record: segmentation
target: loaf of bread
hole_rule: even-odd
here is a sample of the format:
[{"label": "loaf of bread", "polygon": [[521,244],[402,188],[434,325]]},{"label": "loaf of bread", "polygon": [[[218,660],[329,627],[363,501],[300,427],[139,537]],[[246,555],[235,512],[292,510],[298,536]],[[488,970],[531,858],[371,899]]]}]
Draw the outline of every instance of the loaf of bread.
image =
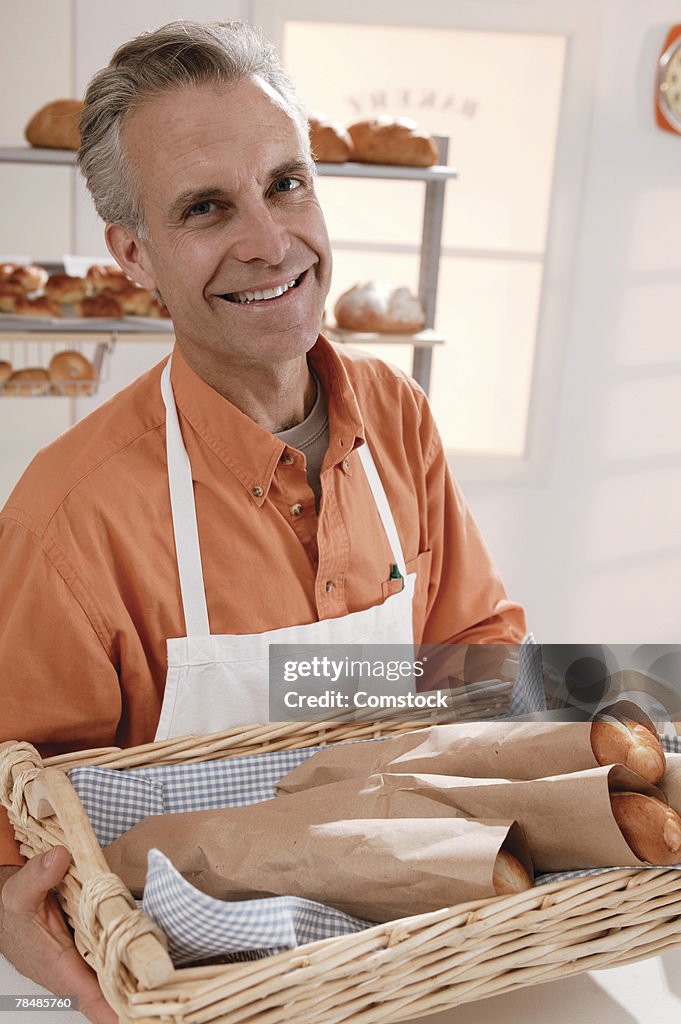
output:
[{"label": "loaf of bread", "polygon": [[89,296],[76,303],[76,315],[84,317],[120,318],[123,314],[123,310],[121,305],[116,296],[109,294],[100,294]]},{"label": "loaf of bread", "polygon": [[112,292],[125,291],[135,284],[119,267],[107,265],[91,265],[87,272],[86,278],[89,287],[93,293],[97,294],[105,290]]},{"label": "loaf of bread", "polygon": [[48,371],[42,367],[32,367],[14,371],[4,385],[4,394],[11,395],[35,396],[48,393],[50,385]]},{"label": "loaf of bread", "polygon": [[349,133],[338,123],[315,117],[310,117],[308,121],[312,154],[315,161],[320,162],[341,163],[353,159],[353,144]]},{"label": "loaf of bread", "polygon": [[610,799],[613,815],[627,843],[635,855],[641,860],[653,865],[671,865],[681,862],[681,818],[671,807],[654,797],[634,792],[612,793]]},{"label": "loaf of bread", "polygon": [[338,326],[344,329],[359,332],[415,333],[424,326],[424,312],[419,300],[406,288],[368,282],[355,286],[342,294],[335,303],[334,314]]},{"label": "loaf of bread", "polygon": [[12,364],[8,361],[4,360],[0,360],[0,385],[4,382],[9,379],[13,371]]},{"label": "loaf of bread", "polygon": [[59,99],[45,105],[32,117],[25,129],[25,137],[30,144],[37,147],[77,150],[80,144],[79,127],[79,120],[83,105],[82,101],[74,99]]},{"label": "loaf of bread", "polygon": [[592,750],[599,765],[622,764],[654,785],[661,781],[665,771],[666,761],[664,752],[658,736],[652,729],[619,713],[617,705],[613,705],[607,714],[598,715],[592,722],[590,736]]},{"label": "loaf of bread", "polygon": [[499,852],[495,861],[493,877],[493,886],[497,896],[509,895],[527,890],[533,885],[533,880],[529,875],[525,868],[513,854],[502,848]]},{"label": "loaf of bread", "polygon": [[20,315],[37,317],[56,318],[61,316],[61,307],[55,300],[45,295],[33,297],[25,296],[16,300],[14,307],[14,312]]},{"label": "loaf of bread", "polygon": [[53,393],[75,396],[94,393],[94,384],[97,374],[94,366],[87,358],[77,351],[73,350],[67,350],[56,353],[52,358],[49,365],[49,377],[53,384],[51,389]]},{"label": "loaf of bread", "polygon": [[421,130],[415,122],[406,118],[392,119],[385,116],[356,122],[348,127],[348,132],[352,140],[354,151],[353,159],[357,161],[379,164],[426,167],[436,164],[438,160],[438,151],[429,134]]},{"label": "loaf of bread", "polygon": [[48,279],[48,274],[44,267],[34,264],[19,264],[14,270],[8,278],[6,278],[7,282],[13,284],[18,284],[26,293],[35,291],[43,288]]},{"label": "loaf of bread", "polygon": [[59,303],[69,305],[75,303],[86,297],[87,292],[87,285],[84,278],[58,273],[50,276],[45,284],[44,290],[45,294]]}]

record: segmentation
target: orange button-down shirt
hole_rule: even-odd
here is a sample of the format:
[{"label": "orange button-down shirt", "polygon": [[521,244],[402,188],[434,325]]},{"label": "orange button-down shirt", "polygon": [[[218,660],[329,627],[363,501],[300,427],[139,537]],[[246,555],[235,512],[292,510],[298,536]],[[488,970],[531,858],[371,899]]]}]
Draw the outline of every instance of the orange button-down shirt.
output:
[{"label": "orange button-down shirt", "polygon": [[[376,359],[333,346],[321,337],[308,357],[326,393],[330,442],[321,470],[322,498],[319,516],[306,477],[304,456],[247,417],[195,374],[175,348],[171,376],[184,442],[191,462],[210,627],[214,634],[249,634],[336,617],[381,603],[393,591],[391,551],[355,448],[367,437],[395,519],[408,571],[418,572],[413,616],[416,643],[520,643],[524,632],[523,609],[510,601],[463,498],[453,482],[425,395],[413,381]],[[160,390],[161,363],[38,454],[16,487],[0,517],[0,707],[0,738],[34,742],[44,755],[96,746],[129,746],[154,740],[166,676],[165,638],[185,635],[166,468],[165,413]],[[0,832],[0,863],[19,862],[6,822]]]}]

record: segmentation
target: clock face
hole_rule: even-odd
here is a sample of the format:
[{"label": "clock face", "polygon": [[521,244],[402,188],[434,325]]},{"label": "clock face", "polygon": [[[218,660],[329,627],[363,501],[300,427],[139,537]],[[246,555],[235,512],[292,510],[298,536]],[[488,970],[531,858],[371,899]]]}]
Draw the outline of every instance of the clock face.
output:
[{"label": "clock face", "polygon": [[681,132],[681,38],[677,38],[664,52],[660,58],[658,69],[658,99],[661,112],[670,125],[677,131]]}]

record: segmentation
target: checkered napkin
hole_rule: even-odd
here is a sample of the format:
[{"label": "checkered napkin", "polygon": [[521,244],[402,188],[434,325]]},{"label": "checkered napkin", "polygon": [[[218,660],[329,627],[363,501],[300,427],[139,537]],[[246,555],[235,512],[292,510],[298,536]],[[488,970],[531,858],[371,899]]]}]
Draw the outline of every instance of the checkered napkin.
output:
[{"label": "checkered napkin", "polygon": [[167,937],[171,957],[176,965],[228,954],[251,954],[238,959],[255,959],[315,941],[361,931],[372,924],[331,908],[299,897],[287,896],[230,902],[221,901],[198,890],[185,880],[163,853],[153,848],[148,855],[148,868],[142,908],[158,925]]}]

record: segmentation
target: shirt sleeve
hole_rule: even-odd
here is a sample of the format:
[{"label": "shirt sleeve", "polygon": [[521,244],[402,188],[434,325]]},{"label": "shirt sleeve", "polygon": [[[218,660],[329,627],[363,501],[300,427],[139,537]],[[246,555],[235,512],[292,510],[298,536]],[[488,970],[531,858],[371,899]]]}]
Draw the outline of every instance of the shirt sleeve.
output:
[{"label": "shirt sleeve", "polygon": [[[34,744],[42,756],[114,743],[121,712],[121,699],[118,675],[101,637],[93,626],[92,615],[74,595],[74,583],[64,563],[45,539],[8,515],[0,519],[0,562],[3,568],[3,584],[0,590],[0,741],[21,740]],[[0,864],[22,863],[6,814],[0,815]]]}]

